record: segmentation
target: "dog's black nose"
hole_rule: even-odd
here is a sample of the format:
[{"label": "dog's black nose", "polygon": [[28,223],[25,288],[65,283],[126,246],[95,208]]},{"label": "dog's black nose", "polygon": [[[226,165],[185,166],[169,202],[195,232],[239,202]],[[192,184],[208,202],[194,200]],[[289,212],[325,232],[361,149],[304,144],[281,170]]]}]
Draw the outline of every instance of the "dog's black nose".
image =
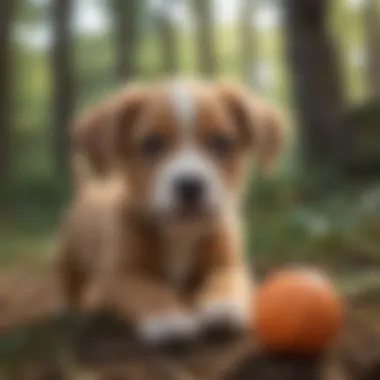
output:
[{"label": "dog's black nose", "polygon": [[183,176],[185,177],[178,178],[175,183],[175,190],[177,198],[183,203],[188,204],[196,204],[201,201],[204,194],[205,186],[204,180],[200,177],[194,176]]}]

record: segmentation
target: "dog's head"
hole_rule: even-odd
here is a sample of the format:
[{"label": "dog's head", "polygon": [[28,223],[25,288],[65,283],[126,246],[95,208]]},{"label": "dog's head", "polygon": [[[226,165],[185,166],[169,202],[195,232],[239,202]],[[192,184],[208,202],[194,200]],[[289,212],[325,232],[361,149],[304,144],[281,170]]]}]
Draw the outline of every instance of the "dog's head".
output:
[{"label": "dog's head", "polygon": [[74,137],[92,164],[101,171],[116,170],[126,177],[131,199],[138,210],[178,224],[211,219],[236,206],[245,176],[246,157],[251,153],[256,153],[259,163],[266,166],[271,163],[279,151],[282,144],[282,124],[277,114],[272,108],[243,89],[233,85],[222,85],[199,83],[167,83],[145,88],[129,89],[116,97],[84,119],[76,130]]}]

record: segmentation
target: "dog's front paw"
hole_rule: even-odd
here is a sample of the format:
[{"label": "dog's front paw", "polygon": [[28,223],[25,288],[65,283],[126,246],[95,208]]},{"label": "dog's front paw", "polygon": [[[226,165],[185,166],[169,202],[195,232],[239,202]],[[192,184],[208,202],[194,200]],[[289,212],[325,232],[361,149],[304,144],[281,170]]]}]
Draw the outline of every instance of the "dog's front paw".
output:
[{"label": "dog's front paw", "polygon": [[226,299],[224,300],[213,301],[204,305],[200,310],[198,316],[200,327],[203,333],[213,338],[227,338],[238,335],[243,332],[248,328],[252,311],[245,303],[234,300]]},{"label": "dog's front paw", "polygon": [[143,342],[150,345],[159,346],[175,345],[189,342],[195,338],[197,333],[197,324],[195,318],[187,314],[173,313],[148,318],[138,325],[138,332],[139,336]]}]

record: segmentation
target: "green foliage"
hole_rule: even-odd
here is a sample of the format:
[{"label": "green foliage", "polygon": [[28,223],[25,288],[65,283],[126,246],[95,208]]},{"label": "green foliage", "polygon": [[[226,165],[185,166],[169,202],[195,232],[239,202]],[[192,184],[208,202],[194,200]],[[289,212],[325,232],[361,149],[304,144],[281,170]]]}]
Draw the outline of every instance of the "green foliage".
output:
[{"label": "green foliage", "polygon": [[277,179],[259,182],[256,187],[252,204],[249,209],[248,222],[248,245],[259,267],[267,267],[276,264],[295,262],[314,262],[328,264],[333,267],[345,267],[370,266],[380,264],[380,220],[379,216],[380,206],[380,188],[376,186],[341,187],[324,194],[311,194],[303,193],[298,183],[294,180]]}]

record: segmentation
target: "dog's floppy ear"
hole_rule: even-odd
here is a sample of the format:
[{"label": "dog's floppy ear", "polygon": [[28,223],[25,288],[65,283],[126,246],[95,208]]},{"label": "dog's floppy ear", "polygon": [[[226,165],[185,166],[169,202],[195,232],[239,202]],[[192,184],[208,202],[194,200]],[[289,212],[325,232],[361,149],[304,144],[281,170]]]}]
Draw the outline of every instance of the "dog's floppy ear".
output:
[{"label": "dog's floppy ear", "polygon": [[71,137],[73,149],[74,161],[74,166],[80,165],[82,166],[86,165],[88,170],[92,171],[96,174],[101,174],[107,171],[109,162],[107,142],[109,138],[109,129],[110,115],[112,107],[111,102],[107,101],[89,110],[81,116],[75,124],[71,132]]},{"label": "dog's floppy ear", "polygon": [[255,149],[259,163],[262,167],[267,168],[271,166],[282,149],[284,136],[284,124],[278,112],[271,106],[256,96],[240,86],[232,84],[222,84],[218,86],[217,91],[232,119],[239,131],[243,145],[249,149]]},{"label": "dog's floppy ear", "polygon": [[143,100],[144,94],[143,90],[139,88],[128,89],[108,99],[101,104],[86,112],[75,124],[71,132],[71,138],[73,143],[74,157],[74,167],[80,161],[81,166],[86,166],[88,170],[92,171],[96,174],[101,175],[107,174],[112,167],[117,148],[117,130],[120,123],[124,125],[133,123],[137,115]]},{"label": "dog's floppy ear", "polygon": [[270,168],[273,164],[278,156],[281,152],[284,144],[285,124],[283,119],[279,112],[272,106],[258,101],[258,110],[257,108],[259,123],[258,127],[259,129],[258,153],[260,162],[264,168]]},{"label": "dog's floppy ear", "polygon": [[128,147],[129,136],[133,126],[137,123],[143,113],[143,110],[147,103],[148,95],[149,91],[145,88],[141,87],[135,87],[135,88],[124,91],[117,99],[114,105],[111,118],[111,122],[113,133],[113,150],[114,156],[113,158],[117,160],[125,158],[129,154]]}]

